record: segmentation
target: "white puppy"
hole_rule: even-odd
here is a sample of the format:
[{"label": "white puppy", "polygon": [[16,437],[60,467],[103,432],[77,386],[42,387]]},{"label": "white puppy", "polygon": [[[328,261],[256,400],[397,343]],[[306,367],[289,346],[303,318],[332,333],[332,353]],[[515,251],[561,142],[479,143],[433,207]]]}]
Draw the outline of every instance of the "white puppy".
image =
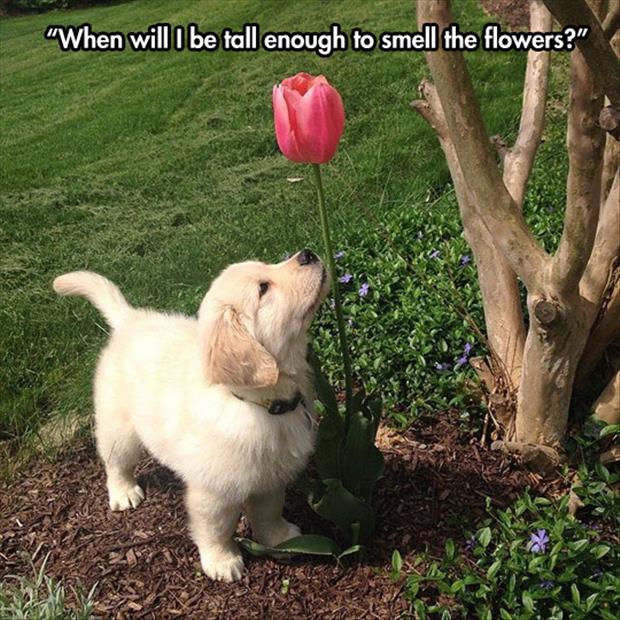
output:
[{"label": "white puppy", "polygon": [[271,547],[300,534],[299,529],[282,517],[285,487],[304,469],[314,445],[311,374],[306,358],[308,327],[329,287],[324,266],[312,252],[305,250],[276,266],[251,261],[227,267],[212,284],[201,305],[197,319],[130,307],[116,285],[93,272],[75,272],[56,277],[53,287],[59,295],[84,295],[101,311],[113,330],[111,337],[99,360],[94,381],[97,450],[105,465],[111,510],[121,510],[138,506],[145,496],[133,473],[143,447],[182,478],[187,485],[186,500],[193,537],[199,549],[203,571],[213,579],[231,581],[241,578],[244,563],[233,537],[242,509],[248,517],[256,540]]}]

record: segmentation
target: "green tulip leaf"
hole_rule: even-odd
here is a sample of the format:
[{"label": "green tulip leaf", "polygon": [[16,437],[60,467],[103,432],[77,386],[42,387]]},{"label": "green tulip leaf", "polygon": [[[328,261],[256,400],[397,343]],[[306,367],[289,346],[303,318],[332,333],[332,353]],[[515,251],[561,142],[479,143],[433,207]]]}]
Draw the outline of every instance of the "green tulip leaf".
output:
[{"label": "green tulip leaf", "polygon": [[320,421],[317,433],[314,460],[318,470],[319,475],[322,479],[341,478],[341,461],[343,437],[343,432],[342,425],[334,420],[332,416],[325,415]]},{"label": "green tulip leaf", "polygon": [[320,362],[317,356],[311,347],[308,348],[308,361],[313,370],[314,386],[318,399],[324,406],[326,410],[326,415],[338,422],[342,423],[342,417],[339,412],[338,403],[333,389],[329,382],[322,372]]},{"label": "green tulip leaf", "polygon": [[341,560],[345,557],[355,554],[361,551],[364,547],[363,545],[354,545],[349,547],[340,553],[337,559],[340,561]]},{"label": "green tulip leaf", "polygon": [[364,543],[370,538],[375,526],[375,521],[373,512],[369,505],[348,491],[339,479],[330,479],[322,481],[326,487],[325,491],[321,498],[317,500],[310,501],[313,510],[322,517],[330,521],[336,525],[345,538],[353,544]]},{"label": "green tulip leaf", "polygon": [[328,537],[319,535],[309,534],[299,536],[283,542],[275,547],[266,546],[250,539],[240,537],[235,539],[242,548],[252,555],[260,557],[261,556],[270,555],[278,557],[294,554],[305,555],[327,556],[339,559],[343,553],[335,541]]},{"label": "green tulip leaf", "polygon": [[366,501],[370,502],[375,483],[382,474],[384,467],[384,457],[374,444],[375,438],[375,422],[361,411],[353,413],[350,417],[349,429],[345,441],[342,458],[342,480],[344,485],[350,492]]}]

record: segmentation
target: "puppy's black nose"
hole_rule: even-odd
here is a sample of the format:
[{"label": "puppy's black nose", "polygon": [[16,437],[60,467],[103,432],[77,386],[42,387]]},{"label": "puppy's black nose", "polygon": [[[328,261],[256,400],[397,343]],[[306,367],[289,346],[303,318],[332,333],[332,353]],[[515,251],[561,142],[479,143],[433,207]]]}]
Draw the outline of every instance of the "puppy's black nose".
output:
[{"label": "puppy's black nose", "polygon": [[299,264],[303,266],[304,265],[312,264],[318,262],[318,257],[313,252],[308,249],[303,249],[298,255],[297,259]]}]

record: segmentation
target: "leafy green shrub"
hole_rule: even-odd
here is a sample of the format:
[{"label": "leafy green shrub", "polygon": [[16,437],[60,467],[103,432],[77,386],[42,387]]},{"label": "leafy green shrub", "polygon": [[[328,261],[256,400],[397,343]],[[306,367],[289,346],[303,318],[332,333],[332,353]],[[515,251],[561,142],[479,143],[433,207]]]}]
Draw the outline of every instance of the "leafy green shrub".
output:
[{"label": "leafy green shrub", "polygon": [[435,617],[448,618],[472,617],[505,620],[526,618],[555,619],[602,618],[606,620],[615,620],[620,601],[620,549],[602,533],[600,517],[617,528],[620,523],[620,503],[611,488],[620,478],[599,465],[594,472],[581,471],[581,485],[576,491],[590,512],[585,523],[570,515],[568,509],[569,495],[556,504],[545,498],[532,499],[526,492],[511,508],[498,511],[476,531],[465,536],[460,554],[454,541],[447,540],[444,558],[430,564],[425,573],[407,578],[406,595],[412,602],[417,618]]},{"label": "leafy green shrub", "polygon": [[[456,304],[454,285],[459,287],[467,305],[480,324],[481,316],[476,302],[477,288],[474,269],[471,264],[460,265],[461,257],[470,255],[461,234],[460,225],[454,214],[455,204],[448,195],[432,206],[421,204],[407,205],[392,214],[391,233],[398,250],[386,246],[380,231],[369,224],[364,234],[338,246],[342,255],[338,262],[345,315],[349,321],[350,345],[355,370],[370,393],[380,391],[386,400],[386,409],[390,410],[397,404],[407,403],[409,409],[400,413],[403,423],[423,410],[435,410],[451,404],[466,405],[463,392],[458,390],[466,375],[463,367],[457,364],[467,342],[474,343],[472,330],[454,308]],[[334,326],[328,313],[323,313],[316,329],[318,350],[332,381],[338,378],[334,372],[337,349],[332,337]]]},{"label": "leafy green shrub", "polygon": [[[478,340],[470,322],[462,316],[467,313],[484,333],[484,321],[475,266],[463,236],[455,195],[447,184],[430,189],[428,195],[414,195],[393,204],[366,204],[351,187],[337,202],[359,205],[359,217],[335,226],[339,276],[347,279],[341,283],[344,311],[349,320],[350,348],[355,372],[370,393],[382,393],[389,416],[404,424],[424,412],[432,412],[454,406],[467,414],[478,411],[463,387],[474,375],[463,359],[467,344],[474,345],[466,357],[486,354],[485,343]],[[530,183],[524,210],[535,231],[547,248],[555,246],[562,230],[563,183],[566,161],[557,152],[564,152],[563,121],[558,114],[552,119]],[[332,382],[340,380],[338,347],[333,337],[336,327],[330,312],[323,312],[315,326],[315,347]]]},{"label": "leafy green shrub", "polygon": [[[9,0],[8,5],[14,9],[26,11],[37,11],[41,12],[56,9],[62,9],[71,7],[78,4],[83,4],[83,0]],[[91,0],[90,3],[93,4],[102,3],[111,0]]]},{"label": "leafy green shrub", "polygon": [[29,11],[36,10],[42,11],[60,8],[66,8],[70,5],[68,0],[11,0],[8,6],[21,10]]}]

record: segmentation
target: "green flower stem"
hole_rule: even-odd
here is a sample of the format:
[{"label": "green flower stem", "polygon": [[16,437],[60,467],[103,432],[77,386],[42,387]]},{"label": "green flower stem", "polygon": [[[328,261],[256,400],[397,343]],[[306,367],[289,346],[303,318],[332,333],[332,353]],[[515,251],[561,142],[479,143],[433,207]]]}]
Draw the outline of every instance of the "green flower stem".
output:
[{"label": "green flower stem", "polygon": [[320,164],[312,164],[317,191],[320,219],[326,260],[332,282],[332,287],[335,304],[339,339],[345,374],[345,398],[347,418],[351,410],[352,397],[353,393],[351,364],[346,335],[344,319],[340,297],[339,284],[335,269],[334,254],[330,234],[329,223],[325,204],[325,200],[320,168]]}]

